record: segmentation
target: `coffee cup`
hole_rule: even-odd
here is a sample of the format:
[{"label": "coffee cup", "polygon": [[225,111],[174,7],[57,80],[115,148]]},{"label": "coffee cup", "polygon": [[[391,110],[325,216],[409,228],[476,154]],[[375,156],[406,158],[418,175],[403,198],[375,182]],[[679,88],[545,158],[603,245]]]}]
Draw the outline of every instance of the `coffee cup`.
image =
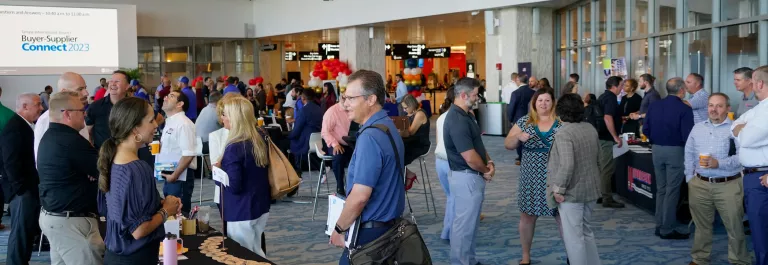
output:
[{"label": "coffee cup", "polygon": [[160,150],[160,142],[158,141],[154,141],[150,144],[151,150],[152,155],[156,155],[159,154]]},{"label": "coffee cup", "polygon": [[700,159],[699,163],[700,165],[700,166],[704,167],[708,166],[710,157],[711,159],[711,154],[709,153],[700,153],[699,157]]}]

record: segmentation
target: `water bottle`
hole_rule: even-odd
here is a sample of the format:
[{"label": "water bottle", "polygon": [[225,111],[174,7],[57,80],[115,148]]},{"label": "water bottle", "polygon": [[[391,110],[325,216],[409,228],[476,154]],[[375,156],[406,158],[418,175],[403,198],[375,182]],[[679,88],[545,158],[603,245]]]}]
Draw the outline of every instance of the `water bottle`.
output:
[{"label": "water bottle", "polygon": [[163,241],[163,265],[177,265],[178,260],[177,251],[177,238],[175,234],[167,233],[165,238]]}]

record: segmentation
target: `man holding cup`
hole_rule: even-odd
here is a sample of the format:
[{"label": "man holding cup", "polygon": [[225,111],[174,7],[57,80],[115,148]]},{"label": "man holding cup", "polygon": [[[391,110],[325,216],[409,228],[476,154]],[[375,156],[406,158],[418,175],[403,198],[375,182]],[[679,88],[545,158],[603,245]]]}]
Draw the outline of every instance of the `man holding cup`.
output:
[{"label": "man holding cup", "polygon": [[751,259],[746,247],[744,228],[741,221],[744,215],[743,200],[743,183],[741,177],[742,166],[739,161],[734,141],[731,136],[730,128],[733,121],[726,117],[731,108],[728,96],[722,93],[713,93],[708,100],[708,120],[695,124],[686,142],[685,149],[685,174],[688,184],[690,209],[693,220],[696,226],[693,246],[691,250],[692,264],[709,264],[712,245],[712,235],[715,210],[719,213],[728,234],[728,256],[731,264],[751,264]]}]

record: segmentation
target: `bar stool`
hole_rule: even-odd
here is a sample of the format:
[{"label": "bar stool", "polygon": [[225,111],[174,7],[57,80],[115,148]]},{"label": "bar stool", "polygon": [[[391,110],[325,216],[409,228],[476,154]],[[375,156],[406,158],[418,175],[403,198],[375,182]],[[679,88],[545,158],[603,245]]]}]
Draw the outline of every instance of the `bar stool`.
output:
[{"label": "bar stool", "polygon": [[422,186],[423,192],[418,192],[410,191],[411,193],[420,194],[424,194],[425,198],[425,201],[427,205],[427,210],[429,213],[429,203],[431,198],[433,213],[437,216],[436,206],[432,189],[431,182],[428,172],[428,168],[426,162],[426,158],[429,154],[432,149],[434,144],[431,144],[428,152],[422,155],[418,158],[422,179],[421,184],[422,182]]},{"label": "bar stool", "polygon": [[[322,178],[323,174],[327,172],[326,167],[326,161],[333,161],[333,156],[328,155],[324,153],[321,149],[322,143],[322,139],[319,133],[313,133],[310,137],[310,153],[315,153],[316,156],[321,159],[321,163],[317,177],[317,185],[315,191],[313,206],[313,211],[312,218],[313,222],[316,213],[320,187],[322,182]],[[326,192],[322,195],[328,195],[333,194],[330,189],[329,184],[326,178]],[[317,136],[313,138],[316,134]]]}]

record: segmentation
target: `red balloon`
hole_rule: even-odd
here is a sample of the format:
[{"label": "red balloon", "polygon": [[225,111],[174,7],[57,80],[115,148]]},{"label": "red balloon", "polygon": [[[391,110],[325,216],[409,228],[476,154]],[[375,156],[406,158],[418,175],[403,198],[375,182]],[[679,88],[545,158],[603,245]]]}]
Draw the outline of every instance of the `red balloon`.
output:
[{"label": "red balloon", "polygon": [[314,70],[322,70],[323,66],[322,63],[316,63],[314,66]]},{"label": "red balloon", "polygon": [[346,75],[348,76],[352,74],[352,71],[350,69],[346,69],[345,74]]},{"label": "red balloon", "polygon": [[338,72],[332,72],[331,74],[331,78],[333,79],[337,78],[338,74]]},{"label": "red balloon", "polygon": [[326,60],[322,61],[322,66],[327,67],[331,66],[330,65],[330,61],[329,60]]}]

